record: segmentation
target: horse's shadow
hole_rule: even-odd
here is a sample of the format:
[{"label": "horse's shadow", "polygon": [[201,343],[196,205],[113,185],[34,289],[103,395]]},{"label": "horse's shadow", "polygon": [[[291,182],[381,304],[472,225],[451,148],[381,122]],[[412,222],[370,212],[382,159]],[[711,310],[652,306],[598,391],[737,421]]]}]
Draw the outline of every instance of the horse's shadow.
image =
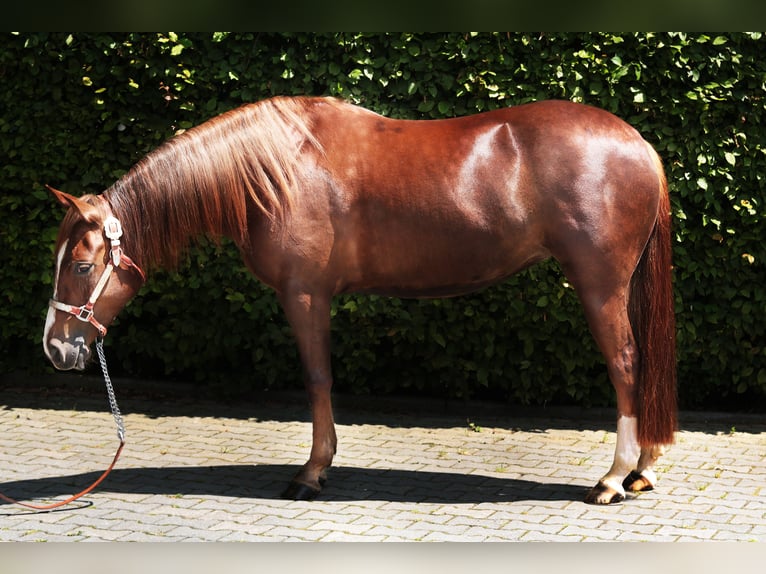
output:
[{"label": "horse's shadow", "polygon": [[[329,470],[328,482],[320,495],[320,501],[353,501],[370,500],[398,502],[457,504],[465,503],[573,500],[582,500],[586,487],[563,483],[543,483],[519,479],[439,472],[348,467],[334,467]],[[257,500],[262,499],[279,499],[281,493],[300,467],[296,465],[246,465],[188,466],[116,469],[88,498],[97,498],[99,490],[113,493],[152,494],[175,496],[216,496]],[[100,473],[88,473],[8,482],[0,486],[1,491],[20,500],[45,500],[63,498],[93,482]]]}]

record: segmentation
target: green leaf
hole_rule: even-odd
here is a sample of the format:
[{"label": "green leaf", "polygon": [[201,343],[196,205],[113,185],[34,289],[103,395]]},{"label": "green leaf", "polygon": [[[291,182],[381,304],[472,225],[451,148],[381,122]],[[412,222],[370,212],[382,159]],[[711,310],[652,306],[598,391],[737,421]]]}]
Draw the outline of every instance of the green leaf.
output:
[{"label": "green leaf", "polygon": [[[0,55],[4,89],[0,91],[0,176],[3,185],[0,194],[0,279],[8,305],[0,306],[0,329],[5,347],[0,357],[0,372],[49,370],[38,346],[46,301],[52,293],[54,247],[62,214],[43,187],[44,182],[77,194],[100,193],[144,155],[180,129],[192,128],[213,114],[277,94],[332,94],[390,117],[413,119],[450,117],[551,98],[579,100],[616,113],[656,147],[662,159],[670,190],[679,378],[679,397],[683,408],[720,408],[722,398],[735,409],[766,410],[766,265],[766,155],[762,33],[552,33],[538,34],[506,33],[48,33],[20,32],[5,34]],[[520,404],[614,405],[614,392],[574,290],[561,288],[563,277],[557,263],[548,260],[477,294],[444,301],[418,301],[347,295],[332,306],[333,369],[338,387],[356,393],[416,392],[420,395],[487,398]],[[225,390],[299,387],[301,370],[294,338],[274,293],[246,272],[235,245],[225,239],[222,248],[201,240],[177,273],[155,272],[139,294],[120,314],[107,342],[115,371],[129,377],[171,377]],[[463,144],[457,139],[441,143],[447,152]],[[545,166],[560,179],[561,161]]]}]

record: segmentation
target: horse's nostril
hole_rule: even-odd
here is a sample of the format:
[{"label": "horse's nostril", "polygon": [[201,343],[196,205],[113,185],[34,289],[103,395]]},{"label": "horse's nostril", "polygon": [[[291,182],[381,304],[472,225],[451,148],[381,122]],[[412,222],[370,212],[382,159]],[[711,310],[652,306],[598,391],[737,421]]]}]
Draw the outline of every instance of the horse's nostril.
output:
[{"label": "horse's nostril", "polygon": [[60,370],[70,370],[74,368],[80,370],[84,369],[86,362],[90,355],[88,347],[83,344],[84,342],[78,341],[76,345],[52,337],[46,344],[45,348],[49,358],[55,367]]},{"label": "horse's nostril", "polygon": [[46,349],[51,360],[55,365],[61,364],[65,362],[66,354],[63,342],[55,338],[51,339],[47,342]]}]

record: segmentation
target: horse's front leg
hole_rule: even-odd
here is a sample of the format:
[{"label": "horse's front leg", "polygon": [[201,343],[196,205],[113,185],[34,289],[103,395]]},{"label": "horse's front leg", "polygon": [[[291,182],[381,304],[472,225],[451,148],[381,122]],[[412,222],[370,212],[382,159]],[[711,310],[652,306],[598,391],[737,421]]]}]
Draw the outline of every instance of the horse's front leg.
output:
[{"label": "horse's front leg", "polygon": [[280,300],[297,341],[304,373],[304,381],[310,402],[312,418],[312,446],[309,460],[297,474],[282,495],[285,499],[308,500],[315,498],[319,493],[326,480],[326,470],[331,464],[337,445],[331,401],[332,378],[330,352],[330,298],[302,292],[296,293],[279,293]]}]

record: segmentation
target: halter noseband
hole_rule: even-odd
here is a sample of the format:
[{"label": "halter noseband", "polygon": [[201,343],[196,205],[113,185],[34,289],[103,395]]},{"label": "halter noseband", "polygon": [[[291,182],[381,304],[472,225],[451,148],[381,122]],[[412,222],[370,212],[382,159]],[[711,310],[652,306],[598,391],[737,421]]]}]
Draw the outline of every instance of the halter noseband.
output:
[{"label": "halter noseband", "polygon": [[49,303],[51,307],[71,314],[81,321],[90,323],[98,330],[100,337],[104,337],[107,331],[106,327],[97,320],[94,315],[94,305],[102,293],[114,269],[124,263],[126,267],[135,269],[144,281],[146,280],[143,270],[124,254],[120,246],[120,238],[123,234],[120,221],[113,216],[108,216],[104,223],[104,233],[111,243],[110,257],[105,269],[88,300],[84,305],[78,306],[70,305],[51,299]]}]

